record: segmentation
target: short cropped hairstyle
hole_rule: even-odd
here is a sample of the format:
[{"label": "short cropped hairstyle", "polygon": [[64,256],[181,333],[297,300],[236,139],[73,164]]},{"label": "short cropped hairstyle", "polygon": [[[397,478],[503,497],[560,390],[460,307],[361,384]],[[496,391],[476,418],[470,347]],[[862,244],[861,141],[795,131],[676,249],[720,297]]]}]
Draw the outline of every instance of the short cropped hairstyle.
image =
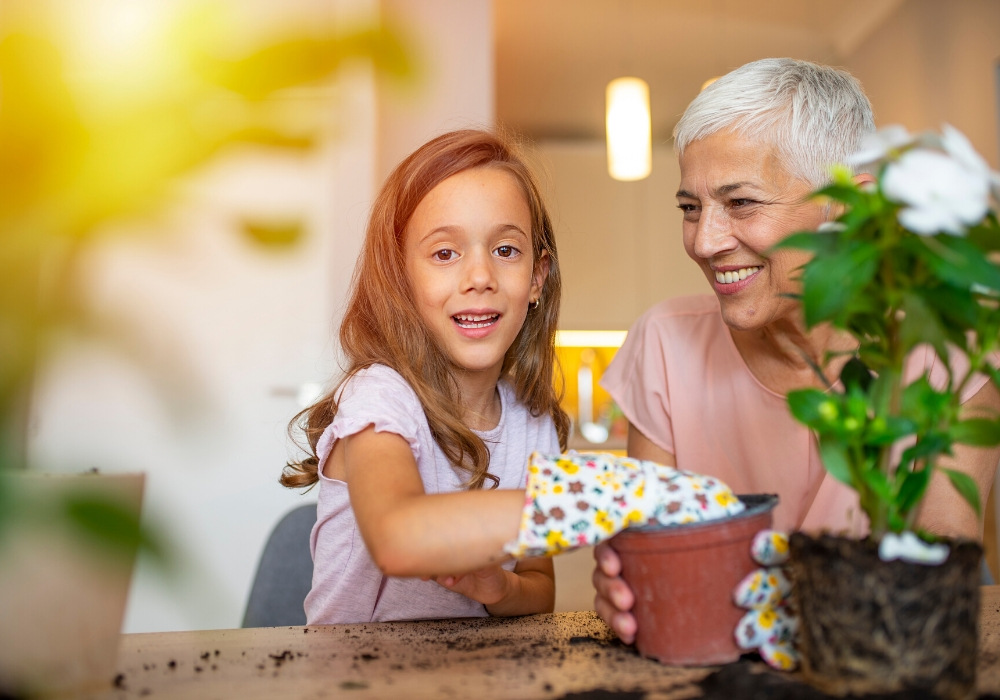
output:
[{"label": "short cropped hairstyle", "polygon": [[675,148],[679,156],[690,143],[721,130],[731,130],[751,140],[775,147],[784,157],[786,170],[817,188],[830,181],[830,166],[840,163],[859,149],[863,137],[875,130],[873,111],[859,81],[847,72],[833,67],[789,58],[768,58],[745,64],[711,83],[691,102],[674,129]]}]

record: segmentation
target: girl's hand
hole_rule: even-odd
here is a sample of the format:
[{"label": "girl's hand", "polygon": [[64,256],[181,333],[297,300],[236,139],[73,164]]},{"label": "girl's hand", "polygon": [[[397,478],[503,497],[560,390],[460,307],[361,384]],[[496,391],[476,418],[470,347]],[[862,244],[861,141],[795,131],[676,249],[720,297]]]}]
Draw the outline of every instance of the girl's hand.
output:
[{"label": "girl's hand", "polygon": [[527,558],[517,562],[512,572],[497,565],[491,565],[463,575],[445,575],[429,577],[440,585],[484,604],[490,616],[514,616],[553,612],[555,592],[553,564],[551,558]]},{"label": "girl's hand", "polygon": [[454,591],[479,602],[487,606],[495,604],[505,599],[510,593],[510,582],[509,578],[515,575],[495,564],[467,574],[460,575],[435,576],[430,579],[448,589]]}]

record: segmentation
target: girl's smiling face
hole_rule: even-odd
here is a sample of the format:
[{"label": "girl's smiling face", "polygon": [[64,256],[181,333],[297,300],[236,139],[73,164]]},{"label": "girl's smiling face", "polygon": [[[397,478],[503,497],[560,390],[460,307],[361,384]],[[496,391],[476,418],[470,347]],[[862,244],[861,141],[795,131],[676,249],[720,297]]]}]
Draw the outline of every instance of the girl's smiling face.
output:
[{"label": "girl's smiling face", "polygon": [[677,195],[678,205],[683,213],[683,236],[686,252],[703,270],[719,299],[725,321],[732,329],[745,330],[761,328],[780,319],[798,319],[799,303],[785,295],[799,291],[794,278],[796,268],[808,259],[804,252],[784,250],[765,256],[768,249],[795,231],[816,229],[826,218],[823,207],[808,198],[814,187],[788,173],[776,148],[751,141],[726,129],[696,140],[686,147],[680,160],[681,181]]},{"label": "girl's smiling face", "polygon": [[530,303],[538,298],[547,273],[547,257],[533,265],[531,215],[526,198],[514,176],[499,167],[480,167],[460,172],[439,183],[418,204],[405,229],[406,270],[419,314],[455,367],[470,372],[484,372],[497,381],[507,351],[522,328]]}]

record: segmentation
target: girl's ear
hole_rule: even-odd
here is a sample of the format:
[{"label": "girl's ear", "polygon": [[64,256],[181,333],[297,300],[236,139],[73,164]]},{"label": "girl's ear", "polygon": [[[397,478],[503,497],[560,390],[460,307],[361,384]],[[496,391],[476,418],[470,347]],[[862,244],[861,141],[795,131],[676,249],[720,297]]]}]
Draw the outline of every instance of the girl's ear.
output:
[{"label": "girl's ear", "polygon": [[536,300],[539,298],[550,269],[550,261],[548,251],[544,250],[535,265],[533,273],[530,299]]}]

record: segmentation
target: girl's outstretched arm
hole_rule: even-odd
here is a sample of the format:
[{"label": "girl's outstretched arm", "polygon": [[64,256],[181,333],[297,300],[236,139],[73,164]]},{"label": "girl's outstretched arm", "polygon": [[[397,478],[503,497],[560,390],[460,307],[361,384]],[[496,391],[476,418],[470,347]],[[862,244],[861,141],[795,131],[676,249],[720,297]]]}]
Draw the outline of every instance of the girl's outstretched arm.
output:
[{"label": "girl's outstretched arm", "polygon": [[411,449],[407,441],[395,433],[377,432],[371,426],[337,442],[324,468],[325,476],[346,481],[350,499],[361,534],[376,565],[387,575],[401,577],[427,577],[462,574],[482,569],[509,559],[502,546],[517,537],[525,494],[524,490],[481,490],[434,494],[425,493]]}]

